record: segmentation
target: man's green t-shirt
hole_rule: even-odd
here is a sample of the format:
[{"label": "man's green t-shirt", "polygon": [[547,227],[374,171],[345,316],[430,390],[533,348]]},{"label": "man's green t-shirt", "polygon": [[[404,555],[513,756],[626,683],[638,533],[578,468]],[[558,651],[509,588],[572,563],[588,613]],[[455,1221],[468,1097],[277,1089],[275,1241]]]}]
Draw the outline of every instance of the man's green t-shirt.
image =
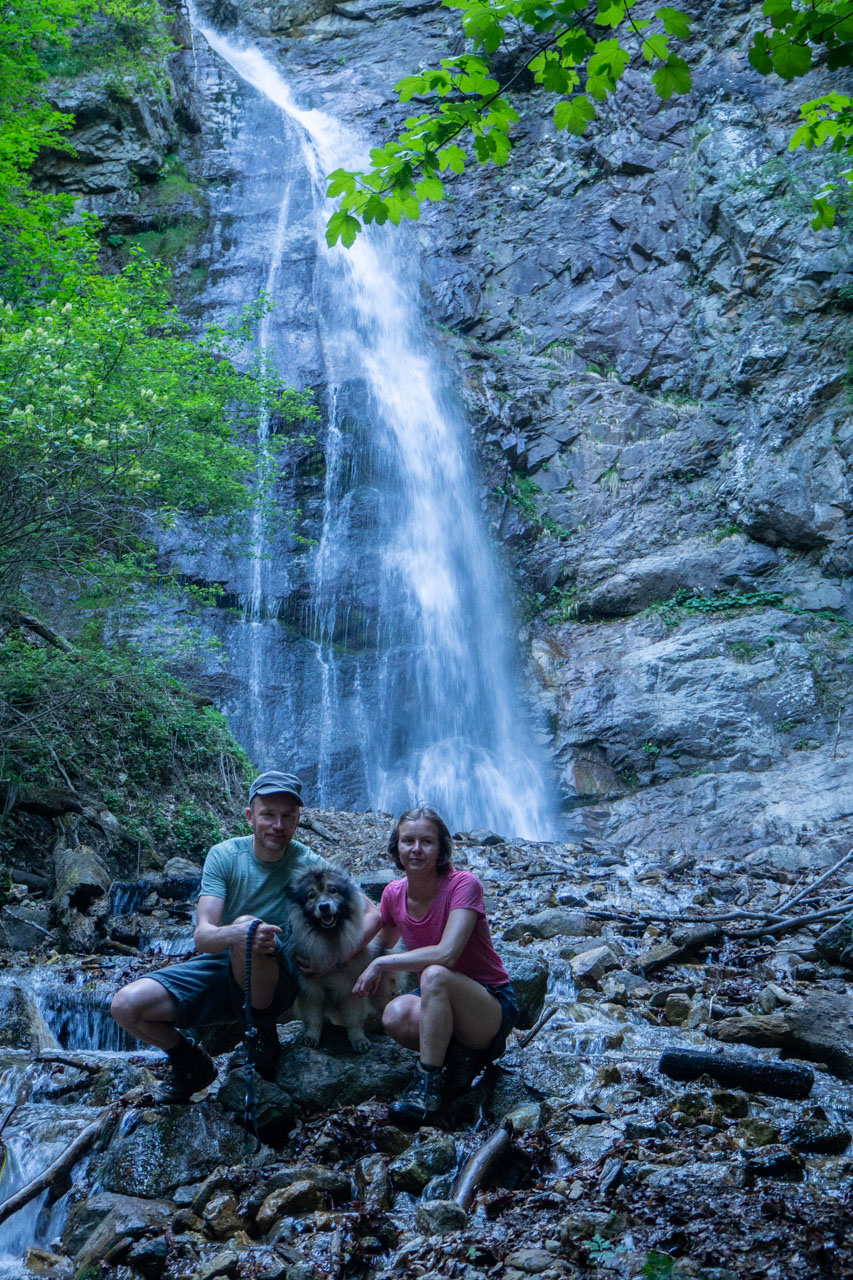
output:
[{"label": "man's green t-shirt", "polygon": [[225,899],[221,925],[231,924],[240,915],[252,915],[268,923],[283,927],[287,903],[286,894],[291,881],[304,871],[313,867],[331,869],[332,864],[297,840],[292,840],[283,858],[275,863],[262,862],[253,852],[253,835],[228,839],[215,845],[207,853],[203,868],[200,893]]}]

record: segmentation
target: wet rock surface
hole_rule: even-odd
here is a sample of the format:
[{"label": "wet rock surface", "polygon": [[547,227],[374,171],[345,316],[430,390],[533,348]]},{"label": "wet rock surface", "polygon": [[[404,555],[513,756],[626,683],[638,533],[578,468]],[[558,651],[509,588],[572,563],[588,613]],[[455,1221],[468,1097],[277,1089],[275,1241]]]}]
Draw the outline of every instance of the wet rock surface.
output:
[{"label": "wet rock surface", "polygon": [[[118,1108],[100,1143],[51,1194],[56,1203],[48,1232],[34,1210],[19,1246],[31,1274],[122,1280],[215,1277],[419,1277],[424,1275],[588,1277],[610,1274],[630,1280],[659,1273],[687,1277],[774,1275],[794,1280],[847,1276],[853,1264],[848,1230],[853,1110],[839,1061],[825,1052],[834,1032],[848,1045],[849,969],[823,957],[814,942],[827,932],[827,910],[844,920],[853,877],[846,863],[825,880],[820,857],[782,860],[777,849],[740,855],[590,850],[569,843],[481,842],[482,833],[459,833],[455,860],[483,879],[498,950],[547,978],[543,1022],[534,1033],[514,1032],[505,1057],[447,1099],[437,1125],[414,1134],[391,1123],[387,1105],[408,1079],[414,1057],[375,1035],[365,1057],[352,1056],[336,1028],[326,1028],[320,1050],[301,1047],[296,1022],[279,1026],[283,1055],[275,1082],[254,1078],[263,1145],[254,1155],[243,1130],[244,1076],[225,1051],[218,1057],[219,1077],[204,1099],[186,1106],[153,1109],[150,1090],[164,1063],[157,1053],[99,1048],[108,1027],[103,1011],[111,989],[170,958],[157,955],[82,957],[56,952],[4,953],[0,987],[16,1042],[0,1051],[5,1106],[14,1108],[3,1134],[12,1156],[7,1194],[61,1152],[106,1107]],[[389,815],[310,812],[326,838],[305,828],[312,845],[369,879],[383,864]],[[142,897],[152,930],[171,929],[170,912],[182,910],[169,874],[153,889],[150,877],[110,898],[133,905]],[[460,1204],[460,1170],[486,1149],[509,1114],[514,1128],[504,1152],[484,1163],[469,1204]],[[719,1043],[731,1022],[766,1028],[768,1020],[789,1039]],[[62,1023],[56,990],[88,995],[90,1016]],[[579,938],[535,926],[570,913],[596,929]],[[596,981],[576,986],[572,967],[594,974],[604,949],[610,955]],[[31,1039],[34,1013],[49,1027],[50,1046]],[[667,959],[649,972],[644,961],[670,941]],[[508,945],[499,940],[523,921],[535,923]],[[684,940],[705,929],[706,946],[685,950]],[[668,1069],[673,1059],[690,1059],[691,1071]],[[804,1063],[807,1033],[815,1042]],[[783,1076],[797,1088],[776,1088]]]}]

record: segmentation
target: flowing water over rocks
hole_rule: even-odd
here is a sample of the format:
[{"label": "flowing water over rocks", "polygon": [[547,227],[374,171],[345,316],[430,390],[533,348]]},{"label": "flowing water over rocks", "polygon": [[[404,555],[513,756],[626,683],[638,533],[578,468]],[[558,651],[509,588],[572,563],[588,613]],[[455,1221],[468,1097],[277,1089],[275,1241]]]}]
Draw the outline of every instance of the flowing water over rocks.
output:
[{"label": "flowing water over rocks", "polygon": [[[853,1265],[848,1229],[852,1111],[849,1088],[853,971],[825,912],[853,895],[853,864],[845,863],[818,885],[827,865],[781,869],[767,852],[730,856],[521,841],[483,830],[458,836],[456,861],[483,879],[493,934],[521,995],[527,1029],[514,1034],[505,1057],[447,1103],[441,1127],[408,1134],[390,1123],[386,1105],[407,1080],[413,1057],[376,1034],[364,1059],[351,1054],[341,1033],[328,1027],[319,1051],[302,1047],[296,1022],[280,1026],[283,1055],[275,1083],[256,1080],[262,1150],[250,1155],[243,1130],[244,1075],[225,1042],[214,1043],[220,1077],[203,1102],[152,1110],[150,1093],[162,1056],[115,1043],[106,1008],[111,991],[159,963],[153,950],[81,958],[50,951],[3,954],[0,1071],[8,1159],[2,1187],[4,1199],[61,1153],[95,1118],[106,1117],[101,1138],[47,1192],[0,1226],[4,1277],[200,1280],[221,1276],[302,1279],[444,1275],[510,1277],[670,1276],[710,1280],[763,1273],[786,1280],[845,1276]],[[389,879],[381,853],[391,815],[310,811],[306,839],[353,872],[374,896]],[[133,909],[145,938],[168,928],[177,882],[165,875],[112,886],[111,903]],[[466,1199],[461,1190],[464,1162],[494,1136],[497,1153]],[[700,1074],[686,1068],[684,1049],[699,1057]],[[512,1138],[500,1139],[499,1122],[511,1116]],[[128,916],[115,915],[105,927],[113,933]],[[785,1072],[800,1081],[790,1093]]]}]

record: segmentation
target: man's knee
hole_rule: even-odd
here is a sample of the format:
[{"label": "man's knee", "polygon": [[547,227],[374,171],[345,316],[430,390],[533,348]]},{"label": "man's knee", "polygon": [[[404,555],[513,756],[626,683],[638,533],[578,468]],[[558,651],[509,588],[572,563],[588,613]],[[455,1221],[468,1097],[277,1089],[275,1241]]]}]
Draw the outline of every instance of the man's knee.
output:
[{"label": "man's knee", "polygon": [[159,983],[149,980],[141,979],[122,988],[114,994],[110,1007],[110,1013],[118,1025],[126,1029],[132,1029],[144,1020],[174,1022],[178,1015],[178,1004],[167,990]]},{"label": "man's knee", "polygon": [[110,1007],[110,1013],[112,1017],[120,1026],[124,1026],[131,1020],[133,1005],[132,997],[128,995],[128,988],[125,987],[116,992],[112,999]]}]

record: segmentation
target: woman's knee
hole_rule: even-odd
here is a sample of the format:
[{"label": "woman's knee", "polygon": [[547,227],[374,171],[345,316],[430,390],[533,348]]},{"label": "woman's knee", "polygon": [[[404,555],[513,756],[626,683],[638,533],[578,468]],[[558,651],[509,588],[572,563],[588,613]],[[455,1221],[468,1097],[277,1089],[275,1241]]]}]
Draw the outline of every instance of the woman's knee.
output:
[{"label": "woman's knee", "polygon": [[407,1040],[413,1032],[417,1032],[417,1019],[408,999],[404,997],[392,1001],[383,1009],[382,1019],[383,1031],[393,1039],[398,1040]]},{"label": "woman's knee", "polygon": [[445,966],[437,965],[430,965],[420,973],[420,987],[422,996],[429,997],[443,993],[447,990],[450,972]]}]

